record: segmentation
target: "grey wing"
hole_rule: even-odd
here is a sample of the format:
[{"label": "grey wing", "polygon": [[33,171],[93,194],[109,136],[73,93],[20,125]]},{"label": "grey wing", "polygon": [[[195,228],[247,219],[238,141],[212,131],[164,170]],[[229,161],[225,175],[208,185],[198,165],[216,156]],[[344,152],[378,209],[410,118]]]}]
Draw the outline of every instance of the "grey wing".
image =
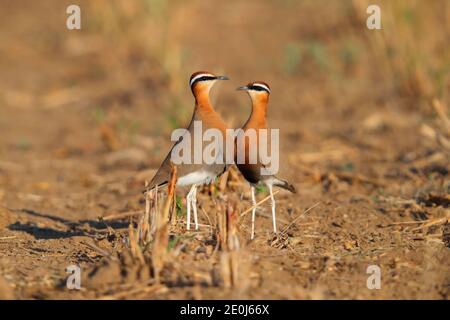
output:
[{"label": "grey wing", "polygon": [[[171,168],[171,162],[172,152],[175,147],[184,139],[181,136],[178,141],[174,144],[166,156],[160,167],[157,171],[152,179],[144,191],[144,192],[152,189],[158,186],[163,186],[168,183],[170,178]],[[188,164],[184,163],[177,167],[177,174],[179,178],[189,173],[200,169],[202,165],[200,164]]]}]

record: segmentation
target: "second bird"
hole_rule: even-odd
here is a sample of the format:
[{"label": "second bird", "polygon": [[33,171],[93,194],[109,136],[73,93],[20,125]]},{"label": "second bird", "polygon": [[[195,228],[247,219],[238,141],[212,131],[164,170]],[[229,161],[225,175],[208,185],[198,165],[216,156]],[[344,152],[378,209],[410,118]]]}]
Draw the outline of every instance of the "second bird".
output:
[{"label": "second bird", "polygon": [[[267,186],[270,191],[273,226],[273,232],[277,234],[275,206],[275,200],[273,194],[273,186],[277,186],[295,193],[296,191],[294,186],[272,174],[266,175],[262,175],[261,170],[264,166],[260,160],[259,149],[256,163],[250,163],[249,156],[250,142],[245,138],[243,145],[237,144],[237,148],[245,147],[245,150],[237,150],[245,153],[245,163],[240,163],[236,160],[236,165],[246,180],[250,183],[251,187],[252,201],[254,206],[256,205],[255,190],[255,186],[259,184],[263,184]],[[244,134],[249,130],[255,130],[257,139],[258,139],[260,129],[267,129],[267,111],[270,92],[270,88],[268,84],[261,81],[249,83],[245,86],[239,87],[238,90],[245,90],[250,96],[252,103],[252,110],[249,118],[242,128]],[[251,239],[254,239],[255,229],[255,222],[256,206],[252,211],[252,220]]]}]

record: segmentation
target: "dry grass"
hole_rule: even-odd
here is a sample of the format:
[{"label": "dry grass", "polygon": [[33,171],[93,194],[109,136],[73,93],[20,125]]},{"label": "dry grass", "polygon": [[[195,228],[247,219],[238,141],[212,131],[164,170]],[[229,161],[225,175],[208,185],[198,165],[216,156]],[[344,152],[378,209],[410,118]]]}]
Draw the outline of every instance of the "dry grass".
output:
[{"label": "dry grass", "polygon": [[163,207],[162,212],[156,214],[156,228],[154,240],[154,243],[152,247],[152,258],[153,268],[155,276],[157,282],[160,282],[160,274],[163,268],[165,262],[167,258],[167,254],[169,239],[169,225],[170,227],[169,218],[170,214],[169,212],[172,207],[172,203],[174,198],[175,189],[177,177],[176,171],[176,166],[172,166],[171,176],[170,181],[168,187],[168,191],[166,200]]}]

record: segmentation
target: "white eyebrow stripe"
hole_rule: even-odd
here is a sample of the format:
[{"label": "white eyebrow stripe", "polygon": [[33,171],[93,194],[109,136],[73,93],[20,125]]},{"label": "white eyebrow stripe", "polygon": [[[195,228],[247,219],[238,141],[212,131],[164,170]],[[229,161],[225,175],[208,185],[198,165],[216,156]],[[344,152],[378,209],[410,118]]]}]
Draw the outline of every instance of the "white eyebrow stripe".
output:
[{"label": "white eyebrow stripe", "polygon": [[260,83],[254,83],[253,86],[257,86],[261,87],[265,89],[270,93],[270,89],[265,85]]},{"label": "white eyebrow stripe", "polygon": [[214,75],[206,73],[202,73],[197,75],[190,81],[190,85],[191,87],[193,83],[198,79],[202,77],[207,76],[214,77]]}]

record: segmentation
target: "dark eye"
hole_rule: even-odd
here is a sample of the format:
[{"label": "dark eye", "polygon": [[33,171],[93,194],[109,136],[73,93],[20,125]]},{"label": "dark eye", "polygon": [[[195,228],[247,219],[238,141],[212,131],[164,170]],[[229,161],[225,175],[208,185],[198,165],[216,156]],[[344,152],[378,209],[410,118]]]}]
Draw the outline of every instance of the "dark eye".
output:
[{"label": "dark eye", "polygon": [[215,78],[217,77],[209,76],[203,76],[195,80],[192,84],[193,85],[198,82],[203,81],[209,81],[217,79]]}]

